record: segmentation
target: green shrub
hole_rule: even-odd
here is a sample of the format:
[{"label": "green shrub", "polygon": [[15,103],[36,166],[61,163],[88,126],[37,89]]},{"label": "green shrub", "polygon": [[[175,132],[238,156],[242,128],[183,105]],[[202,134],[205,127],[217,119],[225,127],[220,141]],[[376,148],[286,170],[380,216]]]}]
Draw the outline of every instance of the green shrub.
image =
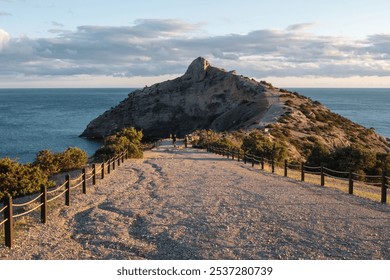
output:
[{"label": "green shrub", "polygon": [[38,166],[34,166],[30,164],[20,164],[17,162],[8,158],[0,159],[0,199],[4,196],[9,195],[14,197],[26,195],[31,194],[40,190],[41,183],[42,184],[49,187],[54,186],[54,182],[49,181],[48,175],[43,172]]},{"label": "green shrub", "polygon": [[257,156],[264,157],[268,159],[274,158],[275,161],[281,161],[286,158],[287,154],[287,150],[285,146],[277,142],[273,142],[268,138],[263,135],[260,131],[252,131],[248,136],[243,139],[242,149],[247,152],[253,154]]},{"label": "green shrub", "polygon": [[39,167],[44,173],[49,175],[81,168],[87,164],[88,157],[86,152],[81,149],[77,147],[71,147],[60,153],[53,153],[48,150],[43,150],[37,153],[35,161],[34,160],[33,165]]},{"label": "green shrub", "polygon": [[94,157],[101,159],[106,159],[114,156],[124,151],[128,151],[128,156],[132,158],[143,158],[143,152],[141,148],[141,141],[143,136],[142,131],[138,131],[132,127],[130,128],[125,128],[118,132],[105,138],[105,142],[104,146],[96,151]]}]

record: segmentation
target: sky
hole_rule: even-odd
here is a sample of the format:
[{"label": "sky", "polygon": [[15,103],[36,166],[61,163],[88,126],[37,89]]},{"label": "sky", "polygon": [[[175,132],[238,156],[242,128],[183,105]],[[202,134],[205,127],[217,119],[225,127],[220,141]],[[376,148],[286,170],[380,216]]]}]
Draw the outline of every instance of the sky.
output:
[{"label": "sky", "polygon": [[265,1],[197,0],[145,0],[141,1],[121,0],[71,0],[63,1],[41,0],[0,0],[0,88],[57,87],[139,87],[181,76],[194,59],[201,56],[207,59],[212,65],[259,80],[265,80],[279,87],[390,87],[390,0],[348,0],[340,1],[296,0],[292,1],[280,0]]}]

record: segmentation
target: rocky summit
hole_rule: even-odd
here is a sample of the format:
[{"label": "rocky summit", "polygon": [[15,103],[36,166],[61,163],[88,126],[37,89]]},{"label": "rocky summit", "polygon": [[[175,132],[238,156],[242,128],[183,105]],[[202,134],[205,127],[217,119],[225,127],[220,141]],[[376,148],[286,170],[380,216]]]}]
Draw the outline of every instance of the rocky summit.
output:
[{"label": "rocky summit", "polygon": [[263,82],[259,82],[249,78],[238,75],[233,71],[228,72],[222,69],[211,66],[209,62],[200,56],[191,63],[184,75],[175,79],[155,84],[133,92],[117,106],[107,111],[92,121],[81,135],[81,137],[94,138],[102,138],[115,132],[125,127],[134,127],[143,131],[145,139],[153,139],[166,137],[170,134],[176,134],[180,137],[200,129],[211,129],[217,131],[229,131],[261,127],[277,119],[283,112],[283,108],[280,104],[279,97],[280,93]]}]

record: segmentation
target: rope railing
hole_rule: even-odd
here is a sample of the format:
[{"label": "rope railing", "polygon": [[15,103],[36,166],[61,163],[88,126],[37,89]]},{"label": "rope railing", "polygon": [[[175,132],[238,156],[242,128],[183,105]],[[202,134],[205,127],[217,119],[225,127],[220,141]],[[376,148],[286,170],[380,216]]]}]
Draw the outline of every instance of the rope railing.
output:
[{"label": "rope railing", "polygon": [[342,174],[349,174],[349,172],[341,171],[339,171],[327,168],[328,167],[323,167],[324,170],[335,173]]},{"label": "rope railing", "polygon": [[1,209],[0,208],[0,213],[2,213],[8,206],[7,205],[5,206]]},{"label": "rope railing", "polygon": [[55,200],[61,196],[65,193],[67,192],[66,188],[65,190],[54,197],[52,197],[52,198],[47,200],[47,202],[50,202]]},{"label": "rope railing", "polygon": [[56,192],[62,188],[65,187],[68,182],[66,180],[63,184],[52,190],[48,191],[47,190],[47,194],[50,194]]},{"label": "rope railing", "polygon": [[8,217],[7,219],[4,219],[4,220],[0,222],[0,226],[7,222],[8,221]]},{"label": "rope railing", "polygon": [[349,179],[347,178],[339,177],[331,175],[325,172],[323,172],[324,176],[331,177],[329,178],[337,179],[345,181],[349,181]]},{"label": "rope railing", "polygon": [[70,188],[70,189],[74,189],[82,185],[83,183],[83,181],[80,181],[79,183],[71,187]]},{"label": "rope railing", "polygon": [[13,218],[17,218],[28,214],[32,212],[37,209],[43,205],[43,203],[42,203],[40,204],[39,204],[35,207],[27,211],[14,215],[13,214]]},{"label": "rope railing", "polygon": [[29,201],[25,203],[19,204],[15,204],[14,202],[13,206],[16,207],[21,207],[29,205],[33,203],[37,200],[43,195],[41,194],[39,195],[35,198],[30,201]]},{"label": "rope railing", "polygon": [[81,180],[83,176],[83,174],[82,174],[78,177],[70,180],[71,183]]},{"label": "rope railing", "polygon": [[336,170],[323,166],[313,166],[307,165],[303,162],[300,164],[296,164],[288,163],[287,160],[280,162],[264,157],[258,157],[252,154],[245,152],[241,153],[230,149],[224,149],[208,146],[208,151],[218,154],[227,155],[227,157],[232,156],[231,158],[234,159],[234,155],[238,155],[238,160],[240,160],[241,154],[244,164],[249,162],[254,166],[255,162],[261,164],[261,169],[264,170],[264,164],[266,163],[272,167],[272,173],[274,173],[275,166],[284,168],[284,176],[287,177],[289,168],[291,169],[300,170],[301,174],[301,181],[305,181],[305,174],[319,175],[321,179],[321,186],[325,186],[325,178],[329,177],[330,178],[342,181],[348,181],[348,193],[353,195],[354,183],[362,183],[369,186],[381,187],[381,203],[386,203],[387,199],[387,190],[389,186],[390,177],[386,175],[386,171],[381,174],[383,175],[372,175],[360,174],[350,171],[342,171]]},{"label": "rope railing", "polygon": [[[97,164],[92,164],[92,168],[88,173],[84,167],[82,170],[82,174],[75,178],[71,179],[69,173],[65,177],[65,181],[60,185],[55,187],[49,191],[48,191],[46,186],[41,186],[41,191],[37,196],[28,202],[22,203],[14,204],[11,197],[4,197],[4,205],[0,210],[0,214],[4,213],[4,218],[0,223],[0,225],[5,224],[4,236],[5,234],[5,245],[9,247],[13,246],[14,227],[13,225],[14,219],[24,216],[40,208],[41,210],[41,222],[46,224],[47,218],[48,204],[62,197],[65,198],[65,205],[70,207],[70,195],[72,190],[78,187],[82,186],[82,193],[87,194],[87,181],[92,180],[92,185],[96,185],[97,173],[100,173],[99,178],[103,180],[104,176],[105,168],[107,168],[107,173],[110,173],[111,165],[112,163],[112,170],[115,170],[115,163],[118,167],[128,158],[126,150],[110,158],[105,162]],[[24,211],[24,209],[17,211],[22,213],[14,213],[14,207],[25,207],[34,203],[38,204],[30,207],[32,208]]]}]

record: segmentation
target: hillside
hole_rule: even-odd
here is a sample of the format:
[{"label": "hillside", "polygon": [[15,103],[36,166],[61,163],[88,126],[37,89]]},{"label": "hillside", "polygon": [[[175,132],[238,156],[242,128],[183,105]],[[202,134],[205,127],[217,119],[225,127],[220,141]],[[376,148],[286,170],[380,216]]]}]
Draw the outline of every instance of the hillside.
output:
[{"label": "hillside", "polygon": [[390,146],[387,139],[375,133],[374,129],[368,129],[332,112],[321,104],[297,93],[277,88],[264,81],[259,82],[230,71],[211,66],[209,62],[203,58],[199,57],[192,62],[184,75],[173,80],[160,83],[130,93],[128,97],[117,106],[107,111],[92,121],[80,136],[90,138],[102,138],[119,130],[124,127],[132,126],[138,129],[142,129],[146,139],[158,139],[166,137],[173,132],[180,137],[198,130],[208,129],[219,132],[239,132],[247,135],[251,130],[256,129],[266,137],[287,147],[289,156],[296,159],[306,158],[315,145],[321,144],[330,149],[354,145],[358,145],[376,152],[384,153],[389,151]]}]

